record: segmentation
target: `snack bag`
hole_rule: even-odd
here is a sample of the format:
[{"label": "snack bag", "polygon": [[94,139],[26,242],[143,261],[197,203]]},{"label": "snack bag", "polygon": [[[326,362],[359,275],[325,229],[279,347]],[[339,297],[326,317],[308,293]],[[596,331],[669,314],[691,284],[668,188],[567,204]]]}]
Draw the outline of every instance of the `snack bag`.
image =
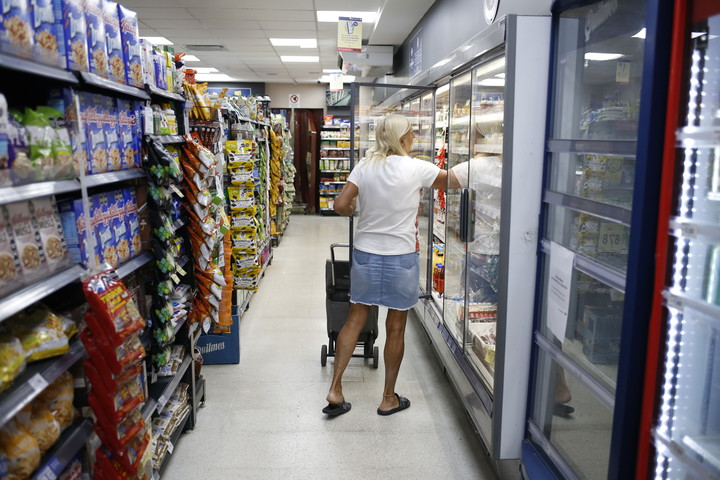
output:
[{"label": "snack bag", "polygon": [[68,261],[68,251],[59,214],[53,197],[43,197],[30,200],[31,211],[35,223],[39,232],[42,245],[48,266],[51,270],[55,270],[60,267],[67,265]]},{"label": "snack bag", "polygon": [[43,401],[35,401],[25,406],[17,415],[15,420],[31,435],[36,439],[41,453],[43,453],[53,446],[59,437],[61,432],[60,426],[49,409],[45,405]]},{"label": "snack bag", "polygon": [[100,95],[91,94],[82,92],[80,96],[81,113],[85,127],[85,132],[87,140],[88,157],[87,172],[89,174],[104,173],[108,171],[107,148],[105,131],[103,119],[105,103],[104,98]]},{"label": "snack bag", "polygon": [[73,422],[76,413],[73,405],[74,395],[74,380],[72,374],[66,371],[62,374],[51,384],[46,389],[41,392],[36,401],[42,402],[52,413],[54,417],[62,429],[69,427]]},{"label": "snack bag", "polygon": [[0,51],[28,58],[33,56],[33,36],[32,18],[29,3],[26,1],[3,1],[0,13]]},{"label": "snack bag", "polygon": [[23,276],[29,280],[37,279],[42,275],[46,273],[47,265],[42,246],[39,240],[40,236],[33,222],[29,202],[18,202],[4,206],[5,220],[12,225],[16,246],[22,268]]},{"label": "snack bag", "polygon": [[0,334],[0,392],[12,384],[13,379],[23,371],[26,365],[25,356],[25,352],[19,339],[7,334]]},{"label": "snack bag", "polygon": [[123,54],[123,48],[118,8],[118,4],[110,0],[103,0],[104,19],[108,58],[108,78],[119,83],[126,84],[126,79],[125,64]]},{"label": "snack bag", "polygon": [[55,12],[54,11],[53,0],[31,0],[30,2],[34,33],[34,43],[35,59],[51,65],[64,67],[64,56],[60,55],[61,49],[65,47],[59,43],[58,39]]},{"label": "snack bag", "polygon": [[140,88],[144,86],[143,78],[142,59],[138,25],[138,18],[137,13],[121,5],[117,5],[120,22],[120,31],[122,40],[123,52],[123,57],[125,64],[126,83]]},{"label": "snack bag", "polygon": [[140,224],[138,214],[138,206],[136,194],[134,188],[127,188],[123,190],[125,202],[125,218],[130,240],[130,257],[132,258],[140,254],[142,250],[142,244],[140,232]]},{"label": "snack bag", "polygon": [[[49,101],[49,106],[64,115],[64,122],[58,120],[56,129],[64,127],[67,133],[72,155],[72,168],[74,175],[78,175],[82,168],[87,172],[87,142],[86,135],[79,122],[75,99],[72,89],[66,88],[65,89],[50,90]],[[65,134],[59,133],[61,140]]]},{"label": "snack bag", "polygon": [[135,102],[122,99],[117,99],[119,141],[118,146],[120,150],[121,158],[121,169],[129,169],[138,167],[139,163],[138,158],[140,155],[140,146],[139,119],[135,107]]},{"label": "snack bag", "polygon": [[50,126],[52,131],[47,133],[51,136],[51,151],[53,162],[43,173],[45,178],[50,179],[69,178],[75,176],[79,171],[74,164],[69,133],[61,110],[46,106],[39,106],[36,110],[38,115],[42,116],[43,122]]},{"label": "snack bag", "polygon": [[115,99],[111,97],[104,97],[105,104],[104,107],[104,119],[103,126],[106,140],[108,164],[108,171],[117,171],[123,168],[122,152],[119,135],[118,111]]},{"label": "snack bag", "polygon": [[102,77],[108,78],[108,62],[103,0],[83,0],[87,31],[87,39],[89,63],[89,71]]},{"label": "snack bag", "polygon": [[64,329],[63,320],[52,312],[45,306],[41,304],[36,307],[11,317],[8,324],[12,334],[20,340],[26,355],[26,361],[31,362],[65,354],[69,351],[69,342]]},{"label": "snack bag", "polygon": [[11,419],[0,431],[0,452],[4,453],[7,461],[7,466],[8,478],[19,479],[29,478],[32,473],[39,465],[41,454],[38,443],[34,437],[27,432],[16,419]]},{"label": "snack bag", "polygon": [[110,210],[111,200],[111,195],[107,193],[97,194],[92,196],[91,213],[93,220],[97,243],[95,249],[96,261],[96,265],[101,265],[105,263],[116,269],[119,264],[116,246],[117,244],[111,224],[111,214]]},{"label": "snack bag", "polygon": [[122,421],[118,423],[114,422],[107,417],[104,412],[96,412],[98,422],[95,427],[104,444],[116,451],[121,451],[125,449],[133,438],[137,435],[140,430],[146,429],[145,421],[140,408],[136,407],[130,411]]},{"label": "snack bag", "polygon": [[[53,0],[55,10],[56,20],[62,21],[62,29],[66,62],[66,69],[76,71],[89,71],[87,33],[87,27],[85,18],[83,0]],[[60,38],[59,31],[58,29],[58,38]]]},{"label": "snack bag", "polygon": [[122,190],[118,190],[109,194],[111,203],[109,211],[111,215],[110,221],[116,244],[116,252],[120,263],[127,262],[131,257],[131,249],[130,247],[131,237],[125,217],[126,203],[125,197]]},{"label": "snack bag", "polygon": [[20,286],[18,280],[22,271],[18,252],[15,243],[12,225],[5,215],[0,214],[0,292],[10,292]]},{"label": "snack bag", "polygon": [[102,392],[97,389],[91,389],[88,399],[90,405],[96,415],[103,415],[106,419],[106,423],[111,425],[121,423],[129,413],[144,401],[141,385],[139,376],[120,387],[118,391],[114,392]]},{"label": "snack bag", "polygon": [[63,232],[72,263],[78,263],[87,266],[89,259],[88,254],[86,221],[81,199],[61,202],[58,207]]}]

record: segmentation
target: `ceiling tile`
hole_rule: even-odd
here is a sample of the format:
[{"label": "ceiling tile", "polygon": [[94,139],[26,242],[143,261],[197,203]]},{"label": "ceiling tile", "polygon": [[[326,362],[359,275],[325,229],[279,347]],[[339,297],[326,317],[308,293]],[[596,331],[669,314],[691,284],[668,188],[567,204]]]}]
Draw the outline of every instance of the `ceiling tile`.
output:
[{"label": "ceiling tile", "polygon": [[261,9],[248,11],[248,15],[250,15],[257,20],[272,21],[303,21],[316,22],[316,16],[314,11],[303,10],[299,10],[293,5],[286,9],[280,10]]},{"label": "ceiling tile", "polygon": [[247,46],[266,46],[271,47],[270,41],[266,38],[236,38],[228,37],[223,39],[223,43],[228,49],[237,50],[241,49]]},{"label": "ceiling tile", "polygon": [[[310,31],[314,34],[316,27],[316,22],[287,21],[260,21],[259,23],[264,30],[267,30]],[[309,38],[306,33],[305,37],[284,37],[287,38]],[[316,37],[313,34],[312,38]]]},{"label": "ceiling tile", "polygon": [[[200,28],[198,29],[190,29],[186,30],[182,29],[156,29],[164,36],[170,39],[181,39],[185,43],[218,43],[215,34],[211,29]],[[189,38],[193,39],[192,41],[188,41]]]},{"label": "ceiling tile", "polygon": [[263,30],[255,30],[233,29],[217,28],[213,30],[217,38],[234,38],[238,39],[251,38],[267,38],[267,37]]},{"label": "ceiling tile", "polygon": [[158,19],[172,20],[173,19],[186,19],[191,20],[193,18],[187,10],[188,9],[178,7],[174,8],[151,8],[143,7],[138,9],[137,7],[138,17],[145,20]]},{"label": "ceiling tile", "polygon": [[238,29],[250,29],[257,30],[261,29],[260,24],[254,20],[245,20],[217,18],[213,18],[211,19],[205,19],[199,20],[200,23],[209,28]]},{"label": "ceiling tile", "polygon": [[335,36],[331,38],[319,38],[318,41],[318,45],[321,47],[331,47],[335,48],[337,44],[337,39]]},{"label": "ceiling tile", "polygon": [[200,21],[194,19],[190,20],[186,19],[151,19],[147,18],[143,23],[154,29],[181,29],[188,30],[203,29],[206,27],[199,22]]},{"label": "ceiling tile", "polygon": [[284,29],[276,30],[266,29],[264,31],[267,37],[272,38],[316,38],[316,35],[314,31],[300,30],[282,30]]}]

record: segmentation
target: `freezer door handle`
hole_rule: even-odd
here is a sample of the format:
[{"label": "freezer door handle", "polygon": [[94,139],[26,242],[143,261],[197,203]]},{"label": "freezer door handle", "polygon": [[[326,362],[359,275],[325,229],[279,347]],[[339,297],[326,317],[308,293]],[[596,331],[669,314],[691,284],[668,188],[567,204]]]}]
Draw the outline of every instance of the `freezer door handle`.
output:
[{"label": "freezer door handle", "polygon": [[469,242],[470,201],[470,194],[469,189],[465,188],[461,190],[460,207],[460,240],[463,242]]}]

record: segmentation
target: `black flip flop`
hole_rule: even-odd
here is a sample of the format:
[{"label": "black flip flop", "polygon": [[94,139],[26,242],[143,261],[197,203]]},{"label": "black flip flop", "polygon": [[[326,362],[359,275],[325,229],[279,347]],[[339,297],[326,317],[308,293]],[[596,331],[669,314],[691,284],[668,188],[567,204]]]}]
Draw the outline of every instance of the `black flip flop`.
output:
[{"label": "black flip flop", "polygon": [[564,404],[556,403],[553,409],[553,414],[560,417],[565,418],[571,418],[571,414],[573,413],[575,409],[568,405]]},{"label": "black flip flop", "polygon": [[383,416],[388,416],[398,412],[406,409],[410,407],[410,400],[404,397],[400,397],[396,392],[394,395],[398,398],[399,406],[387,411],[383,410],[377,409],[377,414]]},{"label": "black flip flop", "polygon": [[328,405],[322,409],[322,413],[323,413],[329,416],[338,416],[349,412],[351,408],[351,404],[348,402],[344,402],[341,404],[336,404],[336,405],[328,403]]}]

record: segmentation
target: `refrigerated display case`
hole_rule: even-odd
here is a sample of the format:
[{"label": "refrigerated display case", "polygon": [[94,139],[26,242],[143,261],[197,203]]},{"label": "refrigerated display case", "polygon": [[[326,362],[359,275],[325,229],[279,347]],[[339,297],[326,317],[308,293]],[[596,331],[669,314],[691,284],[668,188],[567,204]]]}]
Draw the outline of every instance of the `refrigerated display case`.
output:
[{"label": "refrigerated display case", "polygon": [[656,277],[658,289],[652,323],[660,328],[650,339],[658,344],[664,339],[655,365],[649,358],[646,407],[652,418],[652,426],[644,424],[642,446],[654,445],[652,454],[641,451],[637,476],[657,479],[720,478],[720,226],[720,85],[720,3],[696,0],[676,2],[672,53],[673,65],[669,95],[664,177],[664,203],[658,233],[658,257],[667,260],[666,268],[659,268]]},{"label": "refrigerated display case", "polygon": [[[516,461],[520,458],[527,393],[535,272],[536,246],[542,175],[542,157],[547,98],[536,93],[547,89],[550,23],[547,17],[509,16],[499,29],[484,38],[480,56],[455,74],[443,80],[438,88],[376,84],[354,84],[352,105],[359,134],[360,157],[372,142],[373,122],[388,111],[409,115],[420,133],[416,145],[421,159],[464,169],[468,188],[437,191],[423,188],[418,221],[422,264],[421,299],[414,311],[427,331],[463,403],[494,460]],[[442,251],[443,283],[433,282],[434,277]]]},{"label": "refrigerated display case", "polygon": [[670,13],[663,11],[663,2],[648,0],[619,1],[557,1],[553,8],[553,55],[544,189],[542,197],[541,231],[527,437],[523,451],[523,463],[529,478],[619,479],[634,476],[641,404],[647,330],[652,294],[652,282],[647,282],[653,271],[659,176],[656,158],[662,153],[662,144],[656,141],[663,129],[666,62],[661,47]]}]

